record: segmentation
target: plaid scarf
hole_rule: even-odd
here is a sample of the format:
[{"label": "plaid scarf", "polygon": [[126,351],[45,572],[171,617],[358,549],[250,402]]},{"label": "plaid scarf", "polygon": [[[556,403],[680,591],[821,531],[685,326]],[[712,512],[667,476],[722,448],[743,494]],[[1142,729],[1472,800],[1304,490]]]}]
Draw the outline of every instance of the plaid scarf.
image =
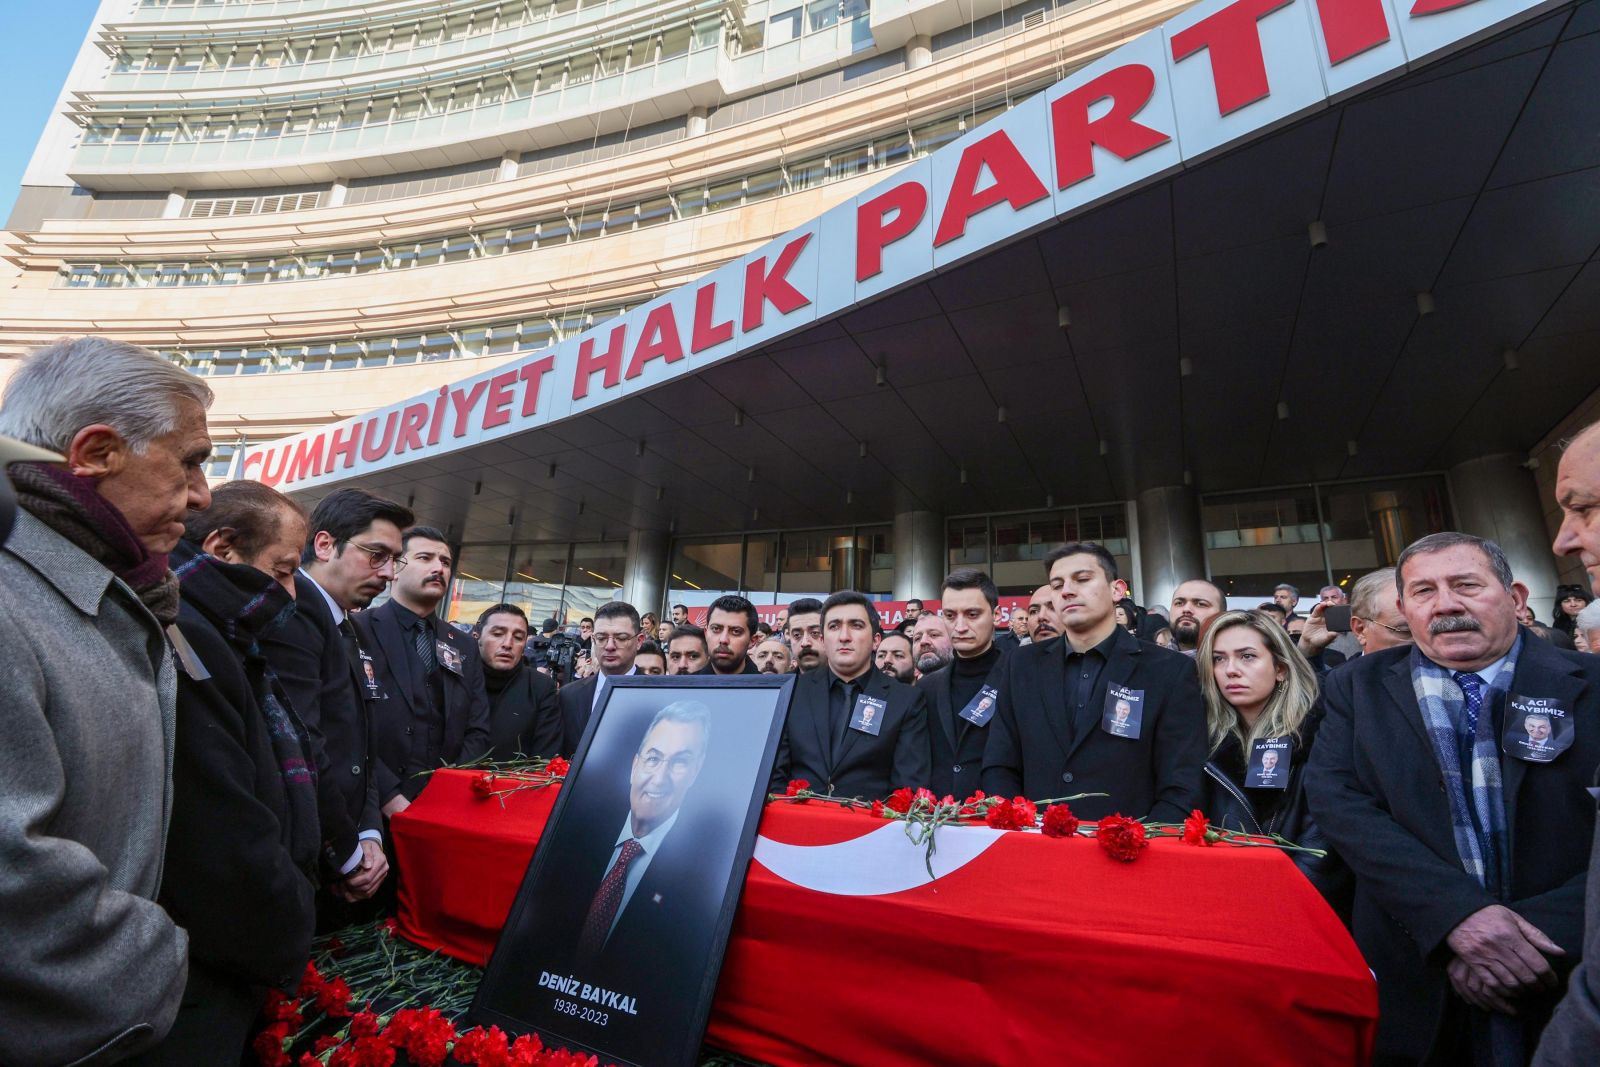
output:
[{"label": "plaid scarf", "polygon": [[202,551],[189,540],[182,541],[170,556],[184,599],[205,616],[239,652],[256,708],[265,724],[284,790],[287,813],[281,842],[303,869],[314,865],[321,839],[317,792],[317,771],[310,754],[309,735],[260,649],[259,640],[284,624],[296,611],[295,600],[271,576],[252,567],[227,563]]},{"label": "plaid scarf", "polygon": [[1411,676],[1416,697],[1443,777],[1450,806],[1455,843],[1464,869],[1496,897],[1501,896],[1509,881],[1509,833],[1506,823],[1498,733],[1494,711],[1508,693],[1521,646],[1520,636],[1492,686],[1486,687],[1471,746],[1471,766],[1461,767],[1461,748],[1457,725],[1465,719],[1465,698],[1452,672],[1427,659],[1415,645],[1411,653]]}]

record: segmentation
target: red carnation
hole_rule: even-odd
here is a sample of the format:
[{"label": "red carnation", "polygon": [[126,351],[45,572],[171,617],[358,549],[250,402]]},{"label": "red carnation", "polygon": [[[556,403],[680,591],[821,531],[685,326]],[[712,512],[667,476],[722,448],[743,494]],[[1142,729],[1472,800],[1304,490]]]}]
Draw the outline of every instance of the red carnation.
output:
[{"label": "red carnation", "polygon": [[285,1051],[285,1045],[288,1034],[288,1025],[282,1022],[274,1023],[257,1035],[252,1044],[252,1049],[262,1067],[290,1067],[291,1062]]},{"label": "red carnation", "polygon": [[323,1067],[322,1061],[310,1052],[302,1052],[299,1058],[296,1062],[296,1067]]},{"label": "red carnation", "polygon": [[297,991],[297,996],[302,998],[309,997],[316,997],[326,982],[312,961],[307,961]]},{"label": "red carnation", "polygon": [[964,818],[975,818],[980,816],[979,805],[987,796],[981,789],[963,801],[957,816]]},{"label": "red carnation", "polygon": [[875,818],[885,818],[885,803],[881,800],[875,800],[871,802],[870,815]]},{"label": "red carnation", "polygon": [[509,1050],[511,1067],[538,1067],[542,1058],[543,1046],[536,1034],[521,1035],[511,1044]]},{"label": "red carnation", "polygon": [[1219,834],[1209,828],[1206,815],[1200,809],[1194,809],[1183,823],[1182,839],[1185,843],[1193,845],[1210,845],[1220,838]]},{"label": "red carnation", "polygon": [[334,1051],[328,1062],[328,1067],[392,1067],[395,1060],[395,1050],[383,1038],[375,1036],[362,1036],[353,1043],[343,1045]]},{"label": "red carnation", "polygon": [[986,815],[986,822],[990,827],[1006,830],[1020,830],[1034,826],[1037,815],[1035,805],[1024,797],[1018,796],[1010,800],[1001,800],[990,807]]},{"label": "red carnation", "polygon": [[914,799],[913,791],[907,787],[902,787],[894,791],[884,803],[884,808],[902,814],[908,813],[912,806]]},{"label": "red carnation", "polygon": [[[786,797],[797,797],[800,792],[810,790],[810,781],[803,779],[795,779],[788,782],[785,793]],[[802,803],[807,802],[810,798],[801,798],[798,802]]]},{"label": "red carnation", "polygon": [[938,798],[929,790],[925,788],[918,788],[915,792],[913,798],[914,804],[925,804],[929,806],[937,806],[938,802]]},{"label": "red carnation", "polygon": [[289,997],[279,990],[272,989],[268,991],[266,1003],[263,1009],[263,1014],[268,1020],[289,1022],[292,1027],[298,1027],[303,1018],[298,1009],[298,1001]]},{"label": "red carnation", "polygon": [[337,1018],[349,1017],[351,1013],[348,1005],[351,995],[351,990],[343,977],[335,977],[323,985],[316,995],[316,1008],[330,1017]]},{"label": "red carnation", "polygon": [[441,1067],[455,1033],[454,1027],[437,1008],[426,1007],[419,1009],[406,1009],[396,1012],[385,1035],[390,1045],[404,1048],[409,1058],[419,1067]]},{"label": "red carnation", "polygon": [[480,800],[487,799],[494,795],[496,783],[496,776],[489,772],[484,772],[473,777],[471,781],[471,787],[474,793]]},{"label": "red carnation", "polygon": [[353,1016],[350,1026],[350,1036],[358,1038],[378,1035],[380,1027],[378,1016],[370,1011],[362,1011]]},{"label": "red carnation", "polygon": [[1114,859],[1124,862],[1131,862],[1137,859],[1140,851],[1148,846],[1145,826],[1141,823],[1118,814],[1114,814],[1099,821],[1096,833],[1100,846]]},{"label": "red carnation", "polygon": [[390,917],[383,920],[381,924],[388,938],[394,938],[398,933],[399,927],[397,919]]},{"label": "red carnation", "polygon": [[510,1067],[510,1060],[507,1035],[497,1026],[492,1026],[486,1030],[481,1027],[473,1029],[457,1039],[452,1052],[454,1058],[462,1064],[475,1064],[479,1067]]},{"label": "red carnation", "polygon": [[545,772],[553,777],[563,777],[570,771],[570,764],[568,760],[559,756],[550,759],[545,767]]},{"label": "red carnation", "polygon": [[1061,838],[1075,835],[1081,825],[1079,819],[1075,817],[1066,804],[1057,804],[1048,808],[1045,813],[1042,826],[1043,833],[1047,836]]}]

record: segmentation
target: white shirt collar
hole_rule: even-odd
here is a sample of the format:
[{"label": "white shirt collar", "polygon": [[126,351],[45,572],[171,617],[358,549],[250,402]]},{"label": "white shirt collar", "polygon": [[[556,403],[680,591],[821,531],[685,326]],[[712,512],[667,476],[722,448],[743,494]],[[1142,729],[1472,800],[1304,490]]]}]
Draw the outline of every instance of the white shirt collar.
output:
[{"label": "white shirt collar", "polygon": [[327,604],[336,624],[342,623],[347,618],[347,612],[337,604],[328,592],[302,567],[297,569],[297,580],[303,580],[309,582],[323,598]]},{"label": "white shirt collar", "polygon": [[[681,811],[676,811],[658,827],[643,837],[636,838],[647,856],[653,856],[672,827]],[[614,848],[622,845],[633,837],[631,812],[624,820],[623,826],[614,844]]]}]

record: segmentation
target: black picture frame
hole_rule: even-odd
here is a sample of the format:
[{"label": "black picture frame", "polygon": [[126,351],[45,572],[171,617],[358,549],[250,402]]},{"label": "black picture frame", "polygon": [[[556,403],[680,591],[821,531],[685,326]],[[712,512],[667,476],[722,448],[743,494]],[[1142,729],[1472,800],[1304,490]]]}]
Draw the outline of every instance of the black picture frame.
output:
[{"label": "black picture frame", "polygon": [[[759,821],[795,682],[792,675],[625,676],[609,680],[588,724],[475,996],[469,1020],[514,1034],[535,1033],[546,1044],[590,1053],[621,1067],[690,1067],[697,1063],[726,946],[755,843]],[[626,835],[636,831],[635,807],[653,803],[650,792],[635,792],[644,741],[662,708],[696,702],[711,716],[699,767],[673,809],[663,837],[614,919],[599,954],[584,955],[584,923]],[[628,766],[627,789],[618,791],[617,770]],[[715,787],[694,797],[703,781]]]}]

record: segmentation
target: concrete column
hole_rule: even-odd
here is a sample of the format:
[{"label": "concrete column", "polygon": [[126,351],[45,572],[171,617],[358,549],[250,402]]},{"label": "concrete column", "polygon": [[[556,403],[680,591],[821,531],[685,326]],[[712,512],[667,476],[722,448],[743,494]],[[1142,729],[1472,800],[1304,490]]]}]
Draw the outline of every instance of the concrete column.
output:
[{"label": "concrete column", "polygon": [[893,521],[893,544],[894,552],[893,597],[897,600],[938,598],[947,569],[945,526],[943,516],[935,512],[919,510],[897,513]]},{"label": "concrete column", "polygon": [[917,35],[908,40],[905,46],[906,64],[907,69],[913,71],[926,66],[932,62],[931,38],[927,35]]},{"label": "concrete column", "polygon": [[1142,605],[1167,605],[1177,585],[1188,579],[1206,576],[1199,500],[1191,488],[1179,485],[1150,488],[1139,493],[1135,502],[1138,531],[1140,570],[1135,599]]},{"label": "concrete column", "polygon": [[693,137],[705,134],[708,128],[708,109],[700,106],[694,106],[688,110],[687,115],[686,130],[687,136]]},{"label": "concrete column", "polygon": [[176,219],[182,216],[187,197],[187,191],[177,189],[169,191],[162,215],[162,219]]},{"label": "concrete column", "polygon": [[640,613],[655,612],[660,616],[665,595],[669,561],[669,538],[664,532],[635,529],[629,535],[622,593],[622,599],[633,605]]},{"label": "concrete column", "polygon": [[501,181],[511,180],[517,177],[519,172],[519,152],[507,152],[502,156],[496,180]]},{"label": "concrete column", "polygon": [[344,179],[337,179],[332,183],[326,200],[322,206],[329,207],[338,207],[345,204],[348,194],[348,181]]},{"label": "concrete column", "polygon": [[1515,454],[1495,454],[1467,461],[1452,467],[1448,473],[1459,530],[1493,540],[1504,550],[1516,579],[1528,586],[1536,617],[1544,621],[1551,617],[1558,574],[1539,500],[1535,476],[1524,465],[1525,457]]}]

